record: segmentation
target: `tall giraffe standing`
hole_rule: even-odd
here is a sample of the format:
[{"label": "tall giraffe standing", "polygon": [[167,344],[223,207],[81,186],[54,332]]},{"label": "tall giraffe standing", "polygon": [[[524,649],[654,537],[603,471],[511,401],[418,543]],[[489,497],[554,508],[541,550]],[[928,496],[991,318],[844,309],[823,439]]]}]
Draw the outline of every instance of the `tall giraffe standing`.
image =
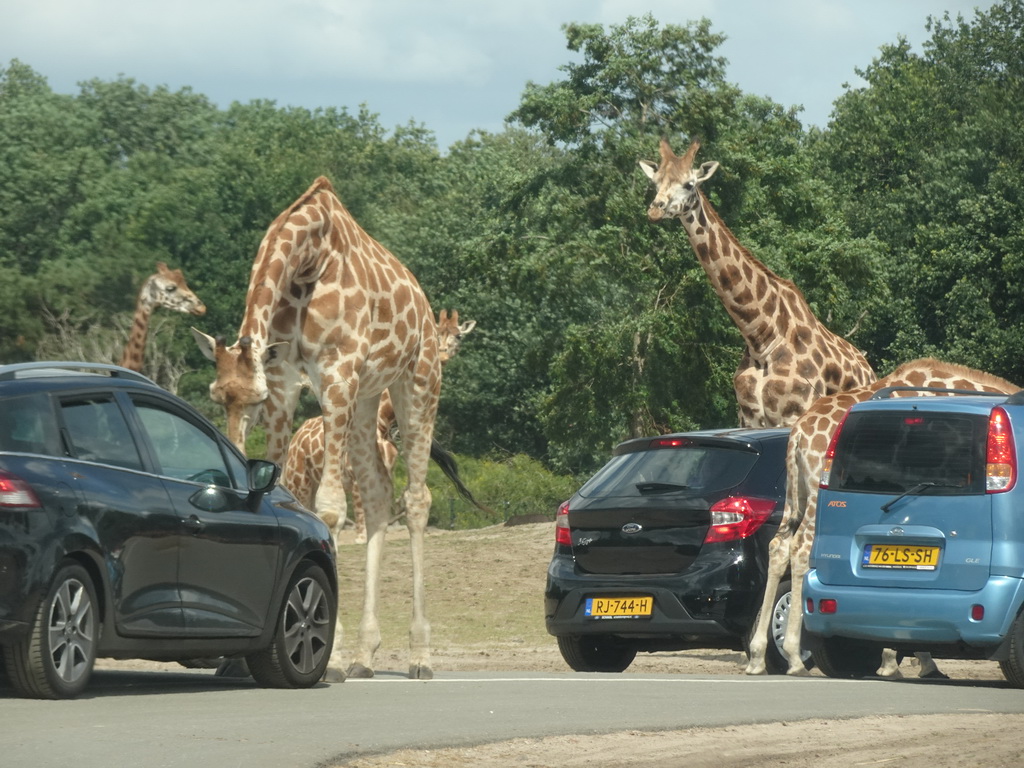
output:
[{"label": "tall giraffe standing", "polygon": [[744,338],[745,349],[734,379],[740,424],[753,427],[791,426],[817,398],[868,384],[877,378],[862,353],[851,344],[830,331],[814,316],[801,291],[791,282],[776,275],[741,245],[707,200],[700,187],[718,170],[718,162],[707,162],[694,169],[693,162],[701,142],[693,141],[684,156],[678,158],[664,139],[660,143],[661,164],[640,160],[640,166],[658,188],[647,215],[654,223],[667,216],[680,218],[698,259],[722,303]]},{"label": "tall giraffe standing", "polygon": [[[312,508],[317,490],[320,484],[324,465],[324,432],[322,415],[305,420],[292,437],[288,450],[287,459],[282,472],[281,483],[305,506]],[[475,328],[475,320],[459,324],[457,310],[450,314],[445,310],[441,310],[438,321],[438,341],[440,362],[443,367],[459,350],[463,337]],[[392,473],[399,451],[389,435],[396,416],[389,396],[386,390],[381,398],[377,420],[377,441],[382,460],[388,472]],[[351,482],[351,466],[346,461],[345,472],[346,490],[351,494],[357,543],[365,543],[367,539],[365,513],[357,484]],[[324,520],[334,531],[336,541],[345,521],[331,517]]]},{"label": "tall giraffe standing", "polygon": [[[254,260],[238,342],[230,346],[194,330],[200,349],[217,364],[217,376],[210,389],[212,399],[226,407],[228,437],[240,447],[262,409],[267,435],[267,458],[284,464],[303,373],[320,401],[325,430],[324,472],[314,505],[320,515],[345,518],[344,459],[347,454],[365,506],[369,534],[363,611],[356,657],[346,672],[351,677],[373,676],[373,657],[380,644],[378,609],[381,556],[393,494],[391,480],[377,448],[377,413],[382,391],[389,390],[401,435],[408,482],[401,499],[409,532],[413,574],[409,678],[432,678],[424,583],[424,534],[432,498],[425,481],[441,382],[441,372],[435,319],[427,299],[412,273],[361,228],[337,197],[327,178],[321,177],[270,225]],[[344,680],[340,618],[326,678],[333,681]]]},{"label": "tall giraffe standing", "polygon": [[[789,674],[803,674],[805,669],[801,659],[800,641],[802,621],[802,583],[809,566],[809,558],[815,532],[816,506],[820,477],[831,436],[851,405],[868,399],[881,388],[895,386],[933,387],[1011,394],[1021,389],[1010,382],[992,375],[958,365],[925,358],[906,363],[887,376],[869,385],[819,399],[795,424],[787,448],[787,490],[783,519],[769,546],[769,562],[765,595],[757,623],[752,633],[747,674],[764,674],[772,599],[787,568],[791,573],[792,599],[783,650],[789,661]],[[890,675],[896,673],[895,656],[887,650],[880,673]],[[930,658],[922,654],[920,676],[925,677],[938,672]]]},{"label": "tall giraffe standing", "polygon": [[145,280],[138,295],[132,328],[120,362],[121,366],[141,373],[143,368],[144,354],[151,314],[154,308],[158,306],[174,311],[200,316],[205,314],[206,308],[204,304],[189,288],[180,269],[170,270],[164,262],[156,262],[157,271]]}]

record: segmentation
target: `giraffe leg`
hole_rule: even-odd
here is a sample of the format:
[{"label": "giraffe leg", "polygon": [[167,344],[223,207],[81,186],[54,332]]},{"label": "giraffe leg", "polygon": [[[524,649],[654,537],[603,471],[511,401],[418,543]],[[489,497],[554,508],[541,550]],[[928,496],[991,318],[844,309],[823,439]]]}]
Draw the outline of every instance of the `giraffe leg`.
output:
[{"label": "giraffe leg", "polygon": [[391,480],[379,456],[373,429],[376,412],[376,402],[371,399],[357,402],[356,415],[353,424],[349,455],[354,477],[354,487],[358,487],[366,522],[367,538],[364,597],[355,656],[347,671],[350,677],[368,678],[374,676],[373,660],[381,642],[378,614],[379,608],[380,578],[387,524],[390,514],[393,496]]},{"label": "giraffe leg", "polygon": [[402,496],[402,504],[410,539],[413,587],[412,594],[412,613],[410,629],[410,651],[409,678],[427,680],[433,677],[430,655],[430,627],[426,613],[424,541],[431,503],[431,494],[426,479],[437,406],[437,393],[398,386],[390,390],[403,440],[403,448],[407,474],[407,486]]},{"label": "giraffe leg", "polygon": [[788,661],[788,675],[807,675],[808,671],[803,661],[801,644],[802,628],[803,600],[802,595],[803,579],[809,569],[810,541],[804,545],[798,531],[795,548],[791,560],[791,581],[792,585],[790,609],[783,646],[783,651]]},{"label": "giraffe leg", "polygon": [[746,675],[759,675],[767,673],[765,657],[769,638],[774,597],[789,564],[792,536],[788,526],[782,524],[769,544],[769,558],[766,583],[762,604],[749,641],[749,660],[745,671]]},{"label": "giraffe leg", "polygon": [[[344,469],[350,436],[353,407],[351,398],[355,390],[346,388],[342,391],[325,392],[325,402],[343,404],[323,413],[323,455],[320,480],[315,496],[315,511],[322,519],[336,521],[334,532],[337,545],[338,533],[347,515],[346,481]],[[343,649],[343,627],[339,593],[339,606],[333,648],[324,679],[330,682],[342,682],[346,677]]]}]

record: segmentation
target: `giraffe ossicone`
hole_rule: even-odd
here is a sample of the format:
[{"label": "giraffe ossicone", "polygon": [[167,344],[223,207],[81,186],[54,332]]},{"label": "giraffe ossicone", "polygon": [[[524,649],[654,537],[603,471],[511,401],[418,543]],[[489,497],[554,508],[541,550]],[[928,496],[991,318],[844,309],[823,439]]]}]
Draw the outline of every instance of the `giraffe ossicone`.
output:
[{"label": "giraffe ossicone", "polygon": [[[267,434],[267,459],[284,464],[298,395],[306,379],[319,400],[324,421],[324,468],[314,507],[321,516],[345,518],[344,459],[348,457],[366,511],[368,534],[364,599],[355,658],[347,668],[348,676],[373,676],[373,657],[380,644],[378,613],[381,556],[393,497],[391,478],[379,456],[377,437],[377,414],[382,392],[389,391],[401,435],[408,482],[400,500],[409,532],[413,575],[409,676],[423,680],[432,677],[424,582],[424,534],[432,498],[425,482],[441,383],[441,369],[435,318],[425,294],[411,271],[360,227],[338,198],[327,178],[320,177],[269,225],[253,263],[238,342],[229,346],[193,328],[199,348],[216,364],[217,376],[210,388],[211,398],[225,407],[228,437],[244,451],[246,433],[261,417]],[[340,615],[326,677],[337,682],[346,678]]]}]

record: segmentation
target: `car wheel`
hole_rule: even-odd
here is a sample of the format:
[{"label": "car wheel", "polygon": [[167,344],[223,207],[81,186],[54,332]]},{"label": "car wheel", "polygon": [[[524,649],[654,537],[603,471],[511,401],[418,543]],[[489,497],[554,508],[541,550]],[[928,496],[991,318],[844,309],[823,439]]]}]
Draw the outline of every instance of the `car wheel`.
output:
[{"label": "car wheel", "polygon": [[1016,688],[1024,688],[1024,614],[1019,613],[1010,626],[1009,639],[1009,654],[1007,659],[999,662],[1000,668],[1006,680]]},{"label": "car wheel", "polygon": [[557,637],[559,649],[564,660],[573,670],[581,672],[621,672],[630,666],[636,655],[637,650],[602,636],[592,635],[569,635]]},{"label": "car wheel", "polygon": [[60,568],[38,609],[30,631],[26,636],[4,648],[3,656],[10,685],[21,695],[36,698],[58,699],[74,697],[83,691],[92,672],[97,652],[98,630],[98,604],[91,578],[82,566],[68,562]]},{"label": "car wheel", "polygon": [[[768,674],[787,674],[789,667],[789,662],[783,651],[783,645],[791,609],[791,581],[787,579],[780,582],[772,605],[772,611],[770,625],[770,637],[765,656],[765,663]],[[801,659],[806,670],[814,667],[814,659],[802,637],[801,642]]]},{"label": "car wheel", "polygon": [[263,687],[284,688],[296,688],[309,687],[317,683],[324,675],[331,653],[336,621],[337,601],[330,582],[323,570],[314,563],[306,562],[297,569],[286,591],[271,644],[266,648],[247,656],[246,660],[253,678]]},{"label": "car wheel", "polygon": [[816,637],[811,643],[811,648],[815,662],[822,673],[831,678],[854,679],[873,676],[881,665],[882,649],[880,644],[839,637]]}]

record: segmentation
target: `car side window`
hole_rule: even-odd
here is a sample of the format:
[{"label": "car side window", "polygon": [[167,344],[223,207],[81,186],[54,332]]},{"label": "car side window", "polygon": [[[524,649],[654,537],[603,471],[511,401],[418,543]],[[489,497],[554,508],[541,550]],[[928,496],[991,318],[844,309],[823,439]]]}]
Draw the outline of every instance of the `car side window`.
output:
[{"label": "car side window", "polygon": [[0,414],[0,451],[6,451],[57,456],[61,455],[59,438],[48,398],[38,395],[30,395],[6,400]]},{"label": "car side window", "polygon": [[136,402],[136,410],[158,460],[161,474],[172,478],[232,488],[235,484],[217,440],[195,424],[170,411],[148,402]]},{"label": "car side window", "polygon": [[124,416],[116,402],[108,394],[63,400],[60,405],[64,424],[70,443],[70,449],[75,457],[85,460],[122,467],[141,470],[143,466],[139,453]]}]

